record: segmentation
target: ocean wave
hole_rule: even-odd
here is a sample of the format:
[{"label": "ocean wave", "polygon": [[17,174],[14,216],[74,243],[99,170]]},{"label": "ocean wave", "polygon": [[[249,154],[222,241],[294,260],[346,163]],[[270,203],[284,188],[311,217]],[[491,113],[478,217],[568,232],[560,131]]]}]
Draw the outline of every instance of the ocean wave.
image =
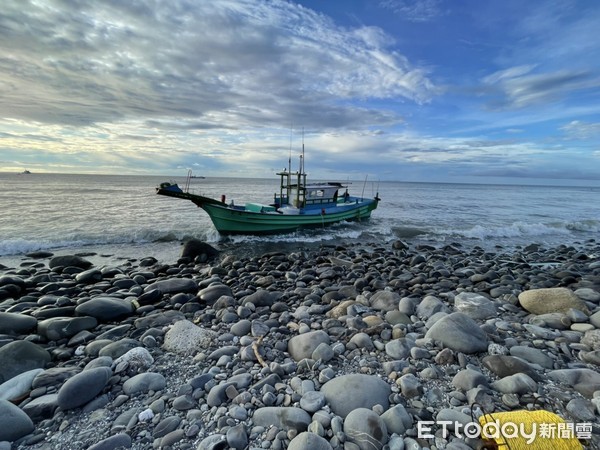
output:
[{"label": "ocean wave", "polygon": [[236,235],[224,237],[220,241],[230,242],[234,244],[253,243],[265,243],[263,242],[275,243],[279,242],[284,243],[312,243],[340,239],[355,239],[361,236],[362,231],[358,230],[334,230],[329,226],[326,233],[321,230],[301,230],[289,233],[266,235]]},{"label": "ocean wave", "polygon": [[122,228],[108,232],[101,232],[97,230],[77,233],[63,233],[59,236],[29,237],[20,238],[8,237],[0,241],[0,257],[26,254],[31,252],[43,250],[49,251],[68,248],[82,248],[95,246],[150,244],[167,244],[171,242],[181,242],[192,238],[199,239],[214,245],[224,244],[229,245],[298,244],[330,243],[352,241],[372,241],[387,242],[394,239],[421,241],[444,242],[449,240],[464,241],[477,241],[481,245],[487,242],[506,244],[538,239],[549,241],[565,241],[595,237],[600,230],[600,221],[593,219],[546,223],[528,223],[519,221],[504,225],[500,224],[479,224],[469,227],[465,227],[449,224],[447,228],[422,226],[417,223],[405,225],[398,225],[398,220],[375,219],[368,222],[347,222],[334,224],[323,229],[309,229],[283,234],[260,236],[245,235],[231,236],[220,235],[213,226],[187,227],[180,223],[166,225],[162,228],[143,227],[127,229]]},{"label": "ocean wave", "polygon": [[574,221],[566,225],[566,229],[577,232],[586,232],[595,233],[600,232],[600,220],[589,219],[589,220]]},{"label": "ocean wave", "polygon": [[74,247],[85,246],[87,243],[80,241],[41,241],[22,239],[6,239],[4,240],[0,240],[0,256],[4,256],[24,254],[36,251],[45,250],[49,250],[62,247]]},{"label": "ocean wave", "polygon": [[464,237],[474,239],[501,238],[534,237],[555,234],[570,234],[566,228],[550,226],[539,223],[530,224],[517,222],[506,226],[488,227],[477,225],[468,230],[459,231],[458,234]]},{"label": "ocean wave", "polygon": [[532,223],[516,222],[506,225],[476,225],[470,228],[464,229],[454,229],[439,231],[435,233],[444,236],[454,236],[462,238],[479,240],[494,239],[507,239],[532,238],[550,236],[564,237],[577,233],[594,233],[600,231],[600,222],[592,220],[565,222],[545,223]]},{"label": "ocean wave", "polygon": [[219,238],[217,232],[211,233],[209,229],[207,232],[196,236],[186,231],[166,231],[145,229],[143,230],[133,230],[129,233],[96,235],[81,233],[68,235],[60,239],[35,239],[17,238],[0,240],[0,256],[7,256],[25,254],[36,251],[50,251],[61,248],[79,248],[93,246],[116,245],[142,244],[153,243],[164,243],[182,241],[192,238],[197,238],[213,243],[218,242]]}]

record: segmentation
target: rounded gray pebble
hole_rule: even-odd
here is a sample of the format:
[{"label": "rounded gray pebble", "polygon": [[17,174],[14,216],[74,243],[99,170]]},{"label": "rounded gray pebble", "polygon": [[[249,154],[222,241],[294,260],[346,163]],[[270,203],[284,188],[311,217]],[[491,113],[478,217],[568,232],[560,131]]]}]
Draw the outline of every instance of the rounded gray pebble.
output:
[{"label": "rounded gray pebble", "polygon": [[309,391],[304,394],[300,400],[300,404],[301,408],[310,413],[314,413],[320,409],[324,406],[326,402],[325,397],[323,393],[319,391]]},{"label": "rounded gray pebble", "polygon": [[128,434],[124,433],[119,433],[96,443],[89,447],[88,450],[115,450],[121,448],[131,448],[132,444],[131,438]]},{"label": "rounded gray pebble", "polygon": [[308,432],[304,432],[299,434],[293,439],[291,441],[288,447],[288,450],[332,450],[332,447],[328,441],[322,437],[321,437],[316,434]]},{"label": "rounded gray pebble", "polygon": [[76,408],[84,405],[90,401],[103,390],[112,374],[112,370],[107,367],[98,367],[92,369],[86,370],[79,373],[68,379],[59,390],[57,400],[58,406],[64,410]]}]

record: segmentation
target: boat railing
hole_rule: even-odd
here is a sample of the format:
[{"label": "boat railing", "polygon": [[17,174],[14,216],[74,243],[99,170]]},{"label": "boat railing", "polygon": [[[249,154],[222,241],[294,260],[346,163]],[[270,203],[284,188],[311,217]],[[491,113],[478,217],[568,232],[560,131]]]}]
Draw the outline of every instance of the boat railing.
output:
[{"label": "boat railing", "polygon": [[184,190],[184,192],[189,193],[190,186],[190,182],[192,177],[192,170],[190,169],[189,168],[188,173],[186,179]]},{"label": "boat railing", "polygon": [[312,205],[321,205],[326,204],[337,203],[337,199],[331,198],[321,198],[319,199],[310,199],[305,201],[305,205],[307,206]]},{"label": "boat railing", "polygon": [[201,190],[197,189],[196,190],[196,186],[193,181],[193,180],[198,179],[205,179],[205,177],[201,177],[195,176],[193,175],[193,171],[189,168],[183,187],[183,192],[194,195],[202,195],[202,194]]}]

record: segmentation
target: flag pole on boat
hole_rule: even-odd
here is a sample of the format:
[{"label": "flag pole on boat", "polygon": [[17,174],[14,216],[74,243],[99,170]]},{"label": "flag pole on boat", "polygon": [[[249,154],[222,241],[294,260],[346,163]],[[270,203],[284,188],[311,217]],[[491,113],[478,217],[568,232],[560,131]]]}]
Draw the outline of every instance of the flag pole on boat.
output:
[{"label": "flag pole on boat", "polygon": [[301,161],[301,165],[300,170],[303,175],[304,173],[304,158],[305,154],[304,141],[304,128],[302,128],[302,148]]},{"label": "flag pole on boat", "polygon": [[288,167],[288,172],[291,173],[291,168],[292,152],[292,148],[293,130],[293,123],[290,128],[290,146],[289,150]]}]

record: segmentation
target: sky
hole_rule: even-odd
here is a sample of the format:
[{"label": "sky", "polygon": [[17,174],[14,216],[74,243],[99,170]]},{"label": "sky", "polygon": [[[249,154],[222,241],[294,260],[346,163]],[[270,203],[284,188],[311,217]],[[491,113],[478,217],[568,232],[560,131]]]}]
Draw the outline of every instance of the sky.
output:
[{"label": "sky", "polygon": [[190,168],[198,176],[269,177],[291,163],[296,171],[304,142],[306,171],[311,179],[373,179],[401,181],[600,185],[600,2],[589,0],[484,1],[480,0],[129,0],[3,0],[0,17],[0,172],[32,172],[185,175]]}]

